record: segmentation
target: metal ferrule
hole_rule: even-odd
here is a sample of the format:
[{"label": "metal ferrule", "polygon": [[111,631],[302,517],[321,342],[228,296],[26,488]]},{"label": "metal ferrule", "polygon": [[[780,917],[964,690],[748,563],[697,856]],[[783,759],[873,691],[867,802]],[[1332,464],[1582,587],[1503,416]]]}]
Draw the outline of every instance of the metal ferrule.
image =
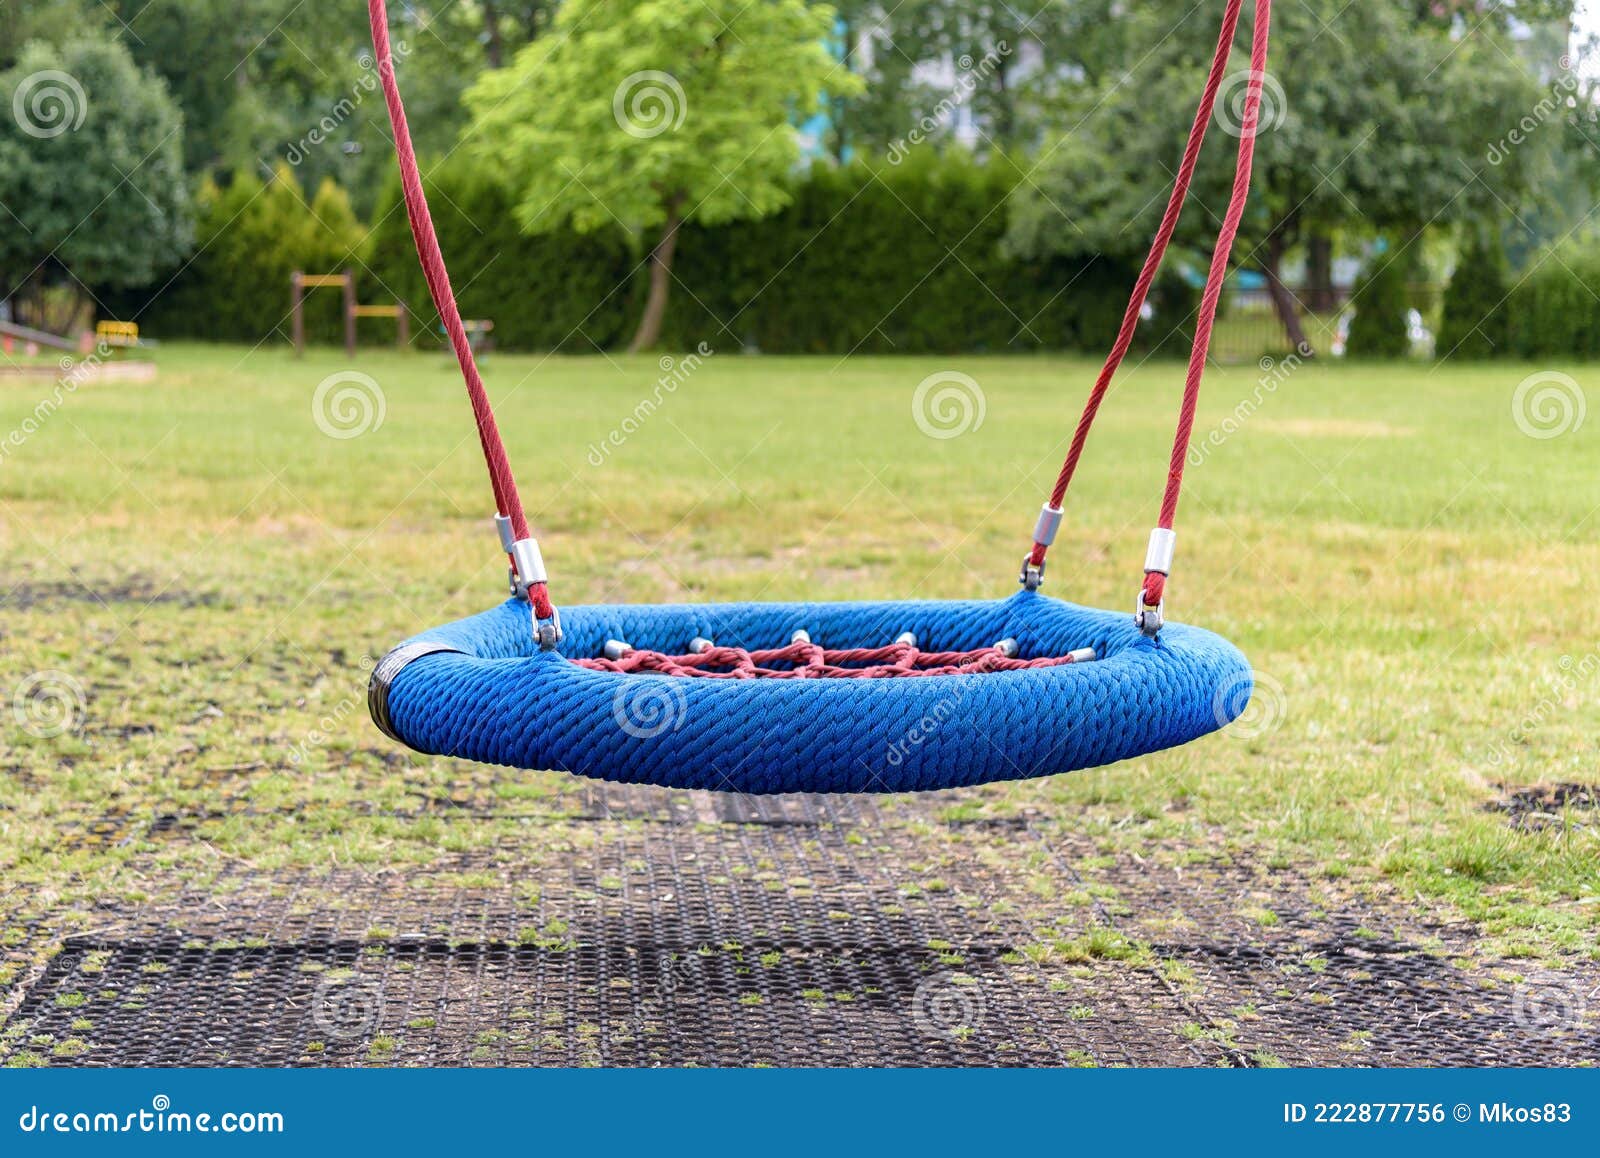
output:
[{"label": "metal ferrule", "polygon": [[520,586],[526,587],[536,583],[543,583],[547,581],[547,574],[536,539],[528,538],[512,543],[510,553]]},{"label": "metal ferrule", "polygon": [[791,643],[811,643],[812,639],[810,633],[806,630],[802,628],[795,631],[791,637]]},{"label": "metal ferrule", "polygon": [[510,554],[515,540],[512,521],[508,516],[497,514],[494,519],[500,542],[505,553]]},{"label": "metal ferrule", "polygon": [[1075,663],[1080,663],[1092,661],[1097,658],[1095,650],[1091,647],[1075,649],[1068,653],[1068,658]]},{"label": "metal ferrule", "polygon": [[692,654],[702,654],[712,649],[715,645],[711,639],[704,637],[696,637],[689,643],[689,652]]},{"label": "metal ferrule", "polygon": [[605,658],[615,661],[619,660],[632,653],[634,649],[631,645],[623,641],[614,639],[605,641],[603,652]]},{"label": "metal ferrule", "polygon": [[1174,558],[1176,534],[1174,530],[1159,527],[1152,530],[1149,541],[1144,567],[1145,573],[1170,574]]},{"label": "metal ferrule", "polygon": [[1042,508],[1033,533],[1034,542],[1047,547],[1053,544],[1063,520],[1063,509],[1053,508],[1046,503]]},{"label": "metal ferrule", "polygon": [[994,649],[1006,658],[1016,658],[1020,650],[1018,642],[1013,638],[1005,638],[994,644]]},{"label": "metal ferrule", "polygon": [[895,640],[895,644],[911,647],[917,647],[917,637],[914,632],[907,631],[898,636]]},{"label": "metal ferrule", "polygon": [[402,744],[408,743],[395,729],[389,714],[388,699],[390,689],[395,679],[404,668],[417,659],[430,654],[447,653],[461,654],[459,649],[442,643],[420,641],[400,645],[387,653],[374,668],[369,678],[368,695],[369,712],[376,726],[388,737]]}]

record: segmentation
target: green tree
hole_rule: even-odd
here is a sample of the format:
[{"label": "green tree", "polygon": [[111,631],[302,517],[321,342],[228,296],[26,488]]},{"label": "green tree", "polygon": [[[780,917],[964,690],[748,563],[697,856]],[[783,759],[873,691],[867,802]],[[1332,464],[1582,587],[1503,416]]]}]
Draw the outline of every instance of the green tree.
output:
[{"label": "green tree", "polygon": [[957,105],[972,112],[983,147],[1018,151],[1036,146],[1043,128],[1042,116],[1060,89],[1099,75],[1093,29],[1077,2],[1019,5],[1001,0],[837,0],[838,42],[842,58],[866,84],[860,93],[829,106],[838,155],[888,151],[928,115],[946,115]]},{"label": "green tree", "polygon": [[58,48],[37,40],[24,48],[15,67],[0,76],[0,171],[0,202],[8,211],[7,227],[0,229],[0,298],[12,294],[42,304],[47,289],[60,286],[69,301],[78,293],[143,284],[177,261],[190,244],[192,230],[188,193],[182,162],[182,121],[161,80],[141,72],[120,43],[106,39],[82,39]]},{"label": "green tree", "polygon": [[106,31],[112,16],[93,0],[30,0],[28,4],[0,3],[0,72],[14,67],[24,46],[36,39],[58,45]]},{"label": "green tree", "polygon": [[1409,302],[1408,286],[1414,263],[1413,251],[1407,248],[1397,253],[1388,248],[1375,254],[1366,273],[1357,284],[1352,300],[1356,311],[1348,337],[1346,352],[1351,357],[1394,358],[1406,356],[1410,347],[1407,313]]},{"label": "green tree", "polygon": [[1506,308],[1510,287],[1509,271],[1499,231],[1490,225],[1472,229],[1470,239],[1462,251],[1443,300],[1438,352],[1442,357],[1458,359],[1486,358],[1506,354],[1509,335],[1509,318]]},{"label": "green tree", "polygon": [[[1456,40],[1403,6],[1389,3],[1344,4],[1344,0],[1307,0],[1273,9],[1274,48],[1264,92],[1251,201],[1237,260],[1262,267],[1284,326],[1296,346],[1305,340],[1295,299],[1284,284],[1284,261],[1295,248],[1314,240],[1372,228],[1406,237],[1427,226],[1475,219],[1519,205],[1536,190],[1561,137],[1560,127],[1497,159],[1486,150],[1498,125],[1510,130],[1540,100],[1541,86],[1533,71],[1509,54],[1493,21]],[[1114,19],[1118,0],[1081,0],[1079,8],[1103,10],[1098,47],[1126,65],[1108,81],[1079,90],[1060,112],[1067,133],[1048,147],[1035,181],[1018,188],[1010,242],[1027,254],[1100,248],[1117,254],[1144,244],[1164,204],[1149,179],[1172,173],[1202,82],[1221,0],[1205,4],[1205,18],[1191,17],[1189,0],[1149,0],[1125,20]],[[1250,18],[1240,24],[1229,75],[1218,103],[1223,131],[1212,129],[1180,240],[1203,242],[1216,227],[1210,208],[1223,204],[1233,168],[1234,140],[1247,77]]]},{"label": "green tree", "polygon": [[487,72],[467,94],[475,145],[505,170],[517,192],[519,222],[530,231],[550,230],[568,223],[585,232],[616,224],[651,237],[649,295],[629,350],[651,347],[661,334],[679,229],[687,221],[714,223],[768,215],[788,202],[787,178],[801,158],[793,120],[813,113],[823,96],[856,92],[860,81],[832,60],[824,41],[832,28],[829,11],[798,0],[706,0],[691,6],[659,0],[567,0],[558,14],[552,35],[523,49],[509,68]]}]

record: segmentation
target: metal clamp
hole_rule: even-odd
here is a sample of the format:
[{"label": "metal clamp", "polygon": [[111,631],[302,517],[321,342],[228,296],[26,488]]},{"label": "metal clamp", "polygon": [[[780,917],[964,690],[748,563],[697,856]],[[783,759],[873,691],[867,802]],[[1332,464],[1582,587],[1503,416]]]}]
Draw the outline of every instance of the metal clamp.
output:
[{"label": "metal clamp", "polygon": [[1019,578],[1020,583],[1027,591],[1036,591],[1041,586],[1045,570],[1045,564],[1041,563],[1036,565],[1032,563],[1031,551],[1023,557]]},{"label": "metal clamp", "polygon": [[[512,561],[508,569],[509,592],[512,598],[530,602],[529,585],[546,582],[548,578],[537,540],[531,537],[519,540],[515,539],[512,522],[508,516],[496,514],[495,523],[501,546]],[[552,606],[552,615],[545,620],[534,615],[534,634],[541,651],[556,650],[564,636],[558,610]]]},{"label": "metal clamp", "polygon": [[1136,600],[1134,619],[1137,626],[1148,638],[1155,639],[1164,626],[1165,597],[1154,607],[1147,605],[1144,600],[1143,588],[1141,588]]},{"label": "metal clamp", "polygon": [[535,612],[533,619],[535,637],[541,651],[553,651],[560,645],[564,636],[558,609],[552,605],[550,618],[540,619]]},{"label": "metal clamp", "polygon": [[463,654],[456,647],[436,642],[419,641],[400,645],[383,656],[374,668],[369,678],[368,693],[369,712],[374,723],[386,736],[402,744],[409,743],[395,729],[389,713],[388,699],[390,689],[395,679],[404,668],[417,659],[430,654],[447,653]]},{"label": "metal clamp", "polygon": [[[1169,575],[1174,561],[1176,532],[1169,528],[1157,527],[1151,530],[1144,567],[1145,575],[1160,574],[1165,578]],[[1145,600],[1143,585],[1136,599],[1135,620],[1142,633],[1153,640],[1157,637],[1165,622],[1164,614],[1165,600],[1164,595],[1157,605],[1151,606]]]}]

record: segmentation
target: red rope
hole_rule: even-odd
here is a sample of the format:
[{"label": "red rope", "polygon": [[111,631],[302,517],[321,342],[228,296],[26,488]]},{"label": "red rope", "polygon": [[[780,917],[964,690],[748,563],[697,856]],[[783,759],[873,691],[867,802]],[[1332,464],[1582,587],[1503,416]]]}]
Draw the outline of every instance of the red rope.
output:
[{"label": "red rope", "polygon": [[[1228,0],[1203,94],[1190,129],[1185,150],[1164,214],[1133,290],[1116,339],[1087,400],[1048,504],[1059,510],[1079,463],[1090,431],[1113,378],[1129,351],[1144,305],[1186,201],[1206,132],[1214,116],[1215,104],[1228,63],[1243,0]],[[1255,123],[1265,62],[1270,0],[1257,0],[1252,64],[1234,193],[1218,241],[1223,273],[1248,190]],[[1209,277],[1190,358],[1190,369],[1179,426],[1179,448],[1175,451],[1177,480],[1175,487],[1170,468],[1168,490],[1173,511],[1198,397],[1199,380],[1206,360],[1217,306]],[[1049,545],[1035,541],[1028,562],[1042,568]],[[1170,529],[1171,517],[1165,514],[1161,525]],[[1216,288],[1220,295],[1220,276]]]},{"label": "red rope", "polygon": [[[1251,61],[1234,180],[1226,213],[1212,255],[1189,362],[1181,410],[1173,444],[1158,526],[1170,530],[1175,518],[1211,336],[1230,257],[1248,197],[1259,118],[1261,93],[1268,53],[1272,0],[1256,0]],[[1143,604],[1153,608],[1161,603],[1167,576],[1152,571],[1145,576]]]},{"label": "red rope", "polygon": [[[395,79],[385,0],[367,0],[376,62],[391,122],[408,218],[430,294],[449,336],[466,385],[490,479],[498,513],[510,519],[515,540],[531,537],[509,460],[458,309],[430,215],[400,93]],[[545,582],[529,584],[529,601],[538,619],[549,619],[553,613]]]},{"label": "red rope", "polygon": [[1027,659],[1011,658],[995,646],[966,652],[925,653],[910,644],[895,644],[884,647],[830,650],[802,639],[781,648],[751,651],[732,647],[713,647],[695,654],[671,656],[659,652],[635,650],[615,660],[602,658],[573,660],[577,666],[623,674],[644,672],[676,676],[735,679],[770,678],[898,678],[987,673],[1059,666],[1080,661],[1073,655]]}]

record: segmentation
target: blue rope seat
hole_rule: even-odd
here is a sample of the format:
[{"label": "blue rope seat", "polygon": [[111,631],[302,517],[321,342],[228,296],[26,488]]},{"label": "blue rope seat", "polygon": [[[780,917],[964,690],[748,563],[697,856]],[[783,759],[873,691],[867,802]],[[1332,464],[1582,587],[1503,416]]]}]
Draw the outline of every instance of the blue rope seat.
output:
[{"label": "blue rope seat", "polygon": [[[523,768],[562,770],[603,780],[751,793],[916,791],[1028,778],[1108,764],[1186,743],[1230,723],[1249,700],[1250,670],[1241,652],[1213,632],[1167,623],[1156,642],[1144,635],[1128,614],[1086,609],[1032,591],[999,601],[599,606],[563,608],[564,640],[560,651],[540,651],[530,636],[528,603],[513,599],[492,610],[419,635],[390,654],[415,657],[373,682],[387,693],[373,713],[393,736],[419,751]],[[1024,659],[1094,647],[1094,662],[976,674],[894,679],[699,679],[651,674],[619,674],[578,667],[566,657],[597,657],[612,638],[655,650],[682,652],[697,635],[752,649],[785,644],[797,628],[836,647],[870,647],[910,630],[931,650],[967,651],[1013,637]]]},{"label": "blue rope seat", "polygon": [[[1246,707],[1251,689],[1250,668],[1237,649],[1213,633],[1165,622],[1165,592],[1173,560],[1175,514],[1218,302],[1246,200],[1267,55],[1271,0],[1258,0],[1233,188],[1218,234],[1200,303],[1158,524],[1152,532],[1134,615],[1085,609],[1039,594],[1048,551],[1061,525],[1065,496],[1092,424],[1140,323],[1147,296],[1183,206],[1228,65],[1243,0],[1228,0],[1206,83],[1160,226],[1130,298],[1117,338],[1092,389],[1019,575],[1024,591],[1000,602],[580,606],[558,613],[439,248],[395,77],[384,0],[367,0],[374,48],[394,136],[404,198],[426,281],[462,370],[493,490],[501,545],[510,563],[515,596],[498,608],[418,636],[388,654],[374,669],[368,697],[374,720],[386,734],[421,751],[519,767],[563,770],[605,780],[753,793],[915,791],[1033,777],[1107,764],[1186,743],[1226,725]],[[885,643],[908,631],[917,639],[896,655],[919,649],[940,659],[924,671],[844,671],[825,654],[895,651]],[[781,664],[808,647],[822,651],[821,667],[709,672],[682,661],[686,651],[720,663],[703,639]],[[966,668],[967,653],[1002,654],[1000,640],[1014,641],[1016,658],[1036,665]],[[633,667],[619,666],[610,651],[631,654]],[[797,629],[813,638],[785,651]],[[1087,663],[1071,655],[1092,648]]]}]

